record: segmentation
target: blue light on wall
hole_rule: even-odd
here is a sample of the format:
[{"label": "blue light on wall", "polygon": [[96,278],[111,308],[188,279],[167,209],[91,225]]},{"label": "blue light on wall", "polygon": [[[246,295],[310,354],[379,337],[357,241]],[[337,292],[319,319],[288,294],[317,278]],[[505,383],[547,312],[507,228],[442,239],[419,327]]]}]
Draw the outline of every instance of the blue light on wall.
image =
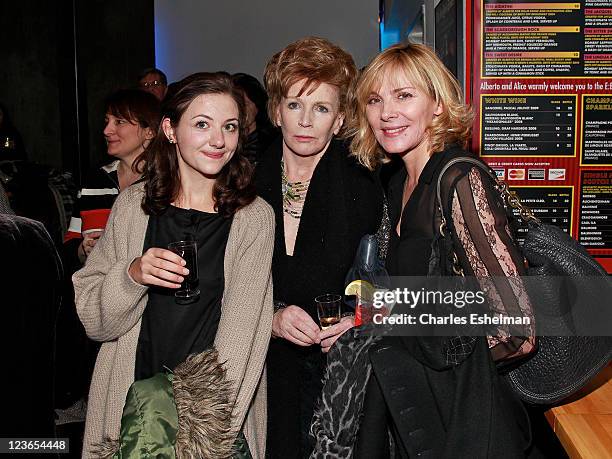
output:
[{"label": "blue light on wall", "polygon": [[393,28],[385,28],[384,20],[379,21],[380,35],[380,49],[381,51],[397,43],[401,40],[400,30]]},{"label": "blue light on wall", "polygon": [[155,51],[155,67],[161,69],[166,73],[170,80],[173,80],[171,65],[169,48],[171,41],[166,39],[168,32],[169,25],[164,20],[164,15],[167,13],[163,10],[168,7],[163,3],[169,3],[156,0],[154,4],[154,29]]},{"label": "blue light on wall", "polygon": [[[379,4],[379,42],[381,51],[393,45],[404,41],[408,41],[420,43],[424,43],[423,30],[423,24],[424,20],[422,7],[423,5],[423,0],[396,0],[392,2],[388,2],[381,0]],[[384,8],[386,3],[391,5],[388,11]]]}]

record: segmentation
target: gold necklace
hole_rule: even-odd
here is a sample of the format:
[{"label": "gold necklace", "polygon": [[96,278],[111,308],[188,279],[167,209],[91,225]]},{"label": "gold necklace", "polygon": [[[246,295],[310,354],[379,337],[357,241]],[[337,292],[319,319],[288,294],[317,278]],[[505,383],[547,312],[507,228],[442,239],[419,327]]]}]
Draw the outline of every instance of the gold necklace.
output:
[{"label": "gold necklace", "polygon": [[300,219],[302,214],[304,204],[310,182],[310,179],[303,181],[290,182],[287,177],[285,167],[284,161],[281,159],[282,175],[282,187],[283,207],[283,211],[293,218]]}]

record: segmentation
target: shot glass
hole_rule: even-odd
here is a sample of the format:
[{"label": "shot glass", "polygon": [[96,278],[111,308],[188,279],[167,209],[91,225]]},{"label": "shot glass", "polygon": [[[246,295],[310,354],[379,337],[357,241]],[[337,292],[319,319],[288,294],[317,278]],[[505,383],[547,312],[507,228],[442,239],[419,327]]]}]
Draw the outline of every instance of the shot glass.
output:
[{"label": "shot glass", "polygon": [[332,294],[325,294],[316,297],[314,301],[316,303],[319,320],[322,330],[324,330],[337,323],[340,322],[341,316],[341,308],[342,298],[340,295]]},{"label": "shot glass", "polygon": [[180,288],[175,291],[175,301],[179,304],[188,304],[197,300],[200,294],[198,274],[197,251],[197,245],[196,241],[177,241],[169,244],[168,249],[177,254],[186,261],[185,267],[189,270],[189,274],[185,276]]}]

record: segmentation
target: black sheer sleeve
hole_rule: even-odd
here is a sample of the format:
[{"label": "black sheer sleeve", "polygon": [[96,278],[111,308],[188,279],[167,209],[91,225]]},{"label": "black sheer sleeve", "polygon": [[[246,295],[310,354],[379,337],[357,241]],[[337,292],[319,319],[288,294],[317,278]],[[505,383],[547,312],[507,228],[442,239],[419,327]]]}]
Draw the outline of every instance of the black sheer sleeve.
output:
[{"label": "black sheer sleeve", "polygon": [[460,172],[456,171],[444,178],[442,190],[446,190],[446,210],[451,205],[453,228],[453,246],[466,276],[477,276],[481,289],[487,294],[489,314],[513,317],[525,317],[529,319],[529,324],[495,325],[487,337],[494,361],[505,360],[525,355],[535,349],[535,326],[533,309],[521,278],[525,273],[525,262],[510,233],[506,211],[500,196],[489,177],[484,177],[477,168],[472,168],[467,171]]}]

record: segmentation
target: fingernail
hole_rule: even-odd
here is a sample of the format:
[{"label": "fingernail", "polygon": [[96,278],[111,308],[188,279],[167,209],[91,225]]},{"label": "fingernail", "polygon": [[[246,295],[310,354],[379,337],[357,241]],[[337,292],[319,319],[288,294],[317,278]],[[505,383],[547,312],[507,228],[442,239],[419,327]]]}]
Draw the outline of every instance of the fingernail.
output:
[{"label": "fingernail", "polygon": [[184,270],[183,268],[183,273],[186,275],[190,274],[189,273],[189,269],[185,268]]},{"label": "fingernail", "polygon": [[184,278],[179,276],[179,280],[178,280],[181,284],[184,280]]},{"label": "fingernail", "polygon": [[181,260],[181,265],[184,266],[186,265],[186,261],[182,259]]}]

